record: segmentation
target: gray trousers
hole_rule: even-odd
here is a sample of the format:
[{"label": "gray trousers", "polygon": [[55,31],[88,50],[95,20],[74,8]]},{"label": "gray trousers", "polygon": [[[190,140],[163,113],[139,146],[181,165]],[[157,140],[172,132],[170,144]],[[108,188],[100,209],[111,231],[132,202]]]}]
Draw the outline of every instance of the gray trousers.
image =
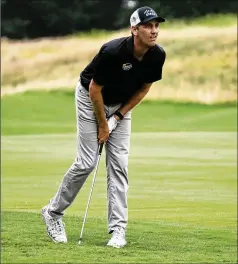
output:
[{"label": "gray trousers", "polygon": [[[49,211],[51,214],[56,216],[63,215],[64,210],[71,205],[89,175],[96,166],[98,145],[97,132],[97,124],[91,101],[89,97],[89,92],[78,82],[76,89],[75,96],[77,123],[77,156],[74,162],[66,173],[56,194],[51,200],[49,204]],[[131,112],[129,112],[125,115],[124,119],[119,122],[115,130],[112,131],[106,144],[105,143],[106,158],[107,180],[108,215],[108,232],[111,233],[117,225],[126,229],[128,218],[127,191],[128,191],[128,159],[130,143],[131,125]],[[120,105],[104,106],[105,114],[107,118],[115,112],[120,106]]]}]

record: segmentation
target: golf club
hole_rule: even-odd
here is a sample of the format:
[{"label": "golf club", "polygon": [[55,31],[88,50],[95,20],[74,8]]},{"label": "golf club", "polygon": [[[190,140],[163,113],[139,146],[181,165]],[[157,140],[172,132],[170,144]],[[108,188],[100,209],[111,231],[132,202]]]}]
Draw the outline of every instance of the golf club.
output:
[{"label": "golf club", "polygon": [[86,221],[87,215],[88,210],[92,194],[94,185],[96,178],[97,172],[99,165],[101,155],[103,147],[103,143],[99,145],[98,150],[98,157],[96,165],[94,174],[92,182],[92,184],[88,200],[85,213],[84,217],[81,231],[79,240],[78,244],[81,244],[82,243],[82,239],[84,227]]}]

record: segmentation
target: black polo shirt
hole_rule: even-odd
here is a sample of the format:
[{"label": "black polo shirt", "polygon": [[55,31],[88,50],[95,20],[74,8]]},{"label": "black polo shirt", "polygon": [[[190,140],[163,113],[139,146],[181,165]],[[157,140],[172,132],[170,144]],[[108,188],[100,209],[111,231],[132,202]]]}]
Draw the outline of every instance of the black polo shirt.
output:
[{"label": "black polo shirt", "polygon": [[161,79],[162,77],[162,70],[166,55],[162,47],[158,45],[156,45],[148,50],[141,61],[137,60],[133,55],[133,47],[134,45],[132,36],[113,40],[103,45],[98,53],[82,72],[80,75],[82,84],[88,91],[90,82],[92,78],[99,85],[103,86],[102,92],[104,104],[108,105],[120,103],[125,103],[135,92],[141,88],[142,84],[147,83],[151,83]]}]

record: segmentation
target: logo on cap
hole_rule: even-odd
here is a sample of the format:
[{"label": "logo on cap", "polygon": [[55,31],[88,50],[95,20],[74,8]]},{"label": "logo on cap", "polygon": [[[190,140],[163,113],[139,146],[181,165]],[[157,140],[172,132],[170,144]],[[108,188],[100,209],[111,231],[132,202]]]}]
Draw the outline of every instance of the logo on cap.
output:
[{"label": "logo on cap", "polygon": [[154,10],[150,9],[146,9],[144,12],[145,16],[157,16],[157,15]]},{"label": "logo on cap", "polygon": [[136,22],[136,17],[132,17],[131,22]]}]

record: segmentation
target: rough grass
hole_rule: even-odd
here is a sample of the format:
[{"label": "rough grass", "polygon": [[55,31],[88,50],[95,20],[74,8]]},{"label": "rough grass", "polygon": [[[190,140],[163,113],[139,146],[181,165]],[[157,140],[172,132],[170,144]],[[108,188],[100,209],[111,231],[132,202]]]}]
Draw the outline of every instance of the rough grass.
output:
[{"label": "rough grass", "polygon": [[[224,16],[226,23],[222,23],[221,16],[215,17],[206,17],[202,20],[184,22],[184,21],[169,23],[165,27],[161,26],[161,30],[158,42],[164,47],[167,53],[167,59],[164,69],[163,80],[154,84],[147,98],[162,99],[168,99],[209,103],[231,101],[235,101],[237,97],[236,84],[237,86],[237,30],[235,18],[231,16]],[[57,89],[62,88],[73,89],[77,81],[80,72],[93,57],[104,42],[116,37],[129,35],[129,29],[108,33],[103,32],[100,34],[91,33],[87,35],[83,34],[61,38],[48,38],[29,41],[16,41],[2,40],[2,95],[32,89]]]}]

